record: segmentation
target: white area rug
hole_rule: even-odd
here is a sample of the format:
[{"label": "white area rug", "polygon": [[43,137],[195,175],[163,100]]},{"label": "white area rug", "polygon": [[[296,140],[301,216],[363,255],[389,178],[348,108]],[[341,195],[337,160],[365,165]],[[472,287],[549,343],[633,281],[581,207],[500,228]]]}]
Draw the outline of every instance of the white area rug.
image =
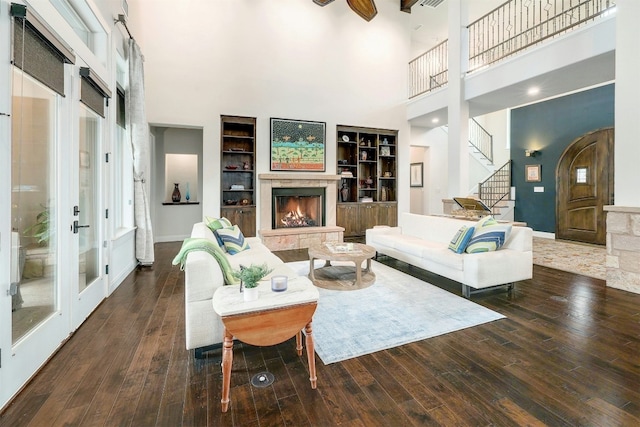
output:
[{"label": "white area rug", "polygon": [[[368,288],[349,291],[336,291],[319,288],[320,298],[313,320],[313,332],[316,352],[324,364],[333,363],[455,331],[500,319],[505,316],[380,263],[372,260],[372,268],[376,275],[376,282]],[[309,261],[287,263],[300,274],[308,274]],[[320,260],[318,267],[325,262]]]}]

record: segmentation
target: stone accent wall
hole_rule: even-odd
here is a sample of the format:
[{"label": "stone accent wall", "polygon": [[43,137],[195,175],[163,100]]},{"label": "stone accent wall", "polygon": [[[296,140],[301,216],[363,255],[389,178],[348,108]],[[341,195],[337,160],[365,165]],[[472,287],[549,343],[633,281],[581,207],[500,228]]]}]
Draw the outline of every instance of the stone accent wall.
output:
[{"label": "stone accent wall", "polygon": [[313,245],[329,242],[334,243],[341,243],[343,240],[344,228],[337,226],[328,226],[326,227],[311,227],[289,228],[284,228],[273,230],[260,230],[259,235],[266,247],[272,251],[308,248]]},{"label": "stone accent wall", "polygon": [[606,261],[607,275],[607,286],[640,294],[640,208],[634,207],[606,206],[607,216],[607,239],[606,243],[607,249]]}]

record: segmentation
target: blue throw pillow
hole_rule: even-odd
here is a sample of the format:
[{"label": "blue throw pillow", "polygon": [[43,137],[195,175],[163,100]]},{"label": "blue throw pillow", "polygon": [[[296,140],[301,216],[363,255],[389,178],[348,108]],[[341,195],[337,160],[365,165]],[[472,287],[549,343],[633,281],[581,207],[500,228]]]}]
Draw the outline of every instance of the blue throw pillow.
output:
[{"label": "blue throw pillow", "polygon": [[232,227],[224,228],[219,229],[214,232],[220,239],[223,243],[225,248],[229,254],[233,255],[250,248],[243,235],[241,231],[237,225],[233,225]]},{"label": "blue throw pillow", "polygon": [[502,247],[509,236],[512,228],[512,224],[499,224],[493,217],[489,216],[480,220],[476,225],[474,233],[466,248],[466,253],[477,253],[495,251]]},{"label": "blue throw pillow", "polygon": [[450,243],[448,247],[449,249],[458,254],[464,253],[469,241],[472,237],[475,227],[462,226],[456,233]]}]

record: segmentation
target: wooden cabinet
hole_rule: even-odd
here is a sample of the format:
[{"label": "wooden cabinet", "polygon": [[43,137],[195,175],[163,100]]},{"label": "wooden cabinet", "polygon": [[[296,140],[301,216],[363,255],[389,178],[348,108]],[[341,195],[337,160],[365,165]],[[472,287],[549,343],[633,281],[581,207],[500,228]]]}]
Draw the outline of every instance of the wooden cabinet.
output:
[{"label": "wooden cabinet", "polygon": [[239,206],[237,207],[221,207],[221,216],[225,217],[230,220],[232,224],[237,224],[245,237],[252,237],[256,236],[256,206]]},{"label": "wooden cabinet", "polygon": [[227,116],[222,115],[221,120],[221,182],[221,216],[227,217],[233,224],[237,224],[245,236],[252,237],[256,235],[256,211],[255,206],[256,192],[256,174],[255,170],[256,160],[255,154],[256,144],[256,119],[251,117]]},{"label": "wooden cabinet", "polygon": [[[366,229],[378,225],[396,226],[397,222],[397,179],[397,131],[380,129],[338,125],[337,130],[337,172],[341,177],[337,209],[337,225],[345,227],[345,237],[363,236]],[[351,208],[342,206],[347,203]]]},{"label": "wooden cabinet", "polygon": [[380,225],[397,226],[397,203],[393,202],[381,203],[383,202],[361,203],[352,202],[350,203],[337,203],[336,224],[345,228],[344,237],[360,237],[365,235],[366,229],[372,228],[376,225]]}]

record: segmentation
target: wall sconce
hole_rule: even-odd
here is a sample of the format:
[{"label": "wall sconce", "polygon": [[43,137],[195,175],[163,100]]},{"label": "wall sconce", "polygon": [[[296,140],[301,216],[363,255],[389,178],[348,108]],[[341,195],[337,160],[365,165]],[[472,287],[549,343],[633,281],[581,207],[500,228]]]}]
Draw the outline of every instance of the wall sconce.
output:
[{"label": "wall sconce", "polygon": [[531,149],[525,149],[525,156],[528,157],[535,157],[539,152],[535,150]]}]

